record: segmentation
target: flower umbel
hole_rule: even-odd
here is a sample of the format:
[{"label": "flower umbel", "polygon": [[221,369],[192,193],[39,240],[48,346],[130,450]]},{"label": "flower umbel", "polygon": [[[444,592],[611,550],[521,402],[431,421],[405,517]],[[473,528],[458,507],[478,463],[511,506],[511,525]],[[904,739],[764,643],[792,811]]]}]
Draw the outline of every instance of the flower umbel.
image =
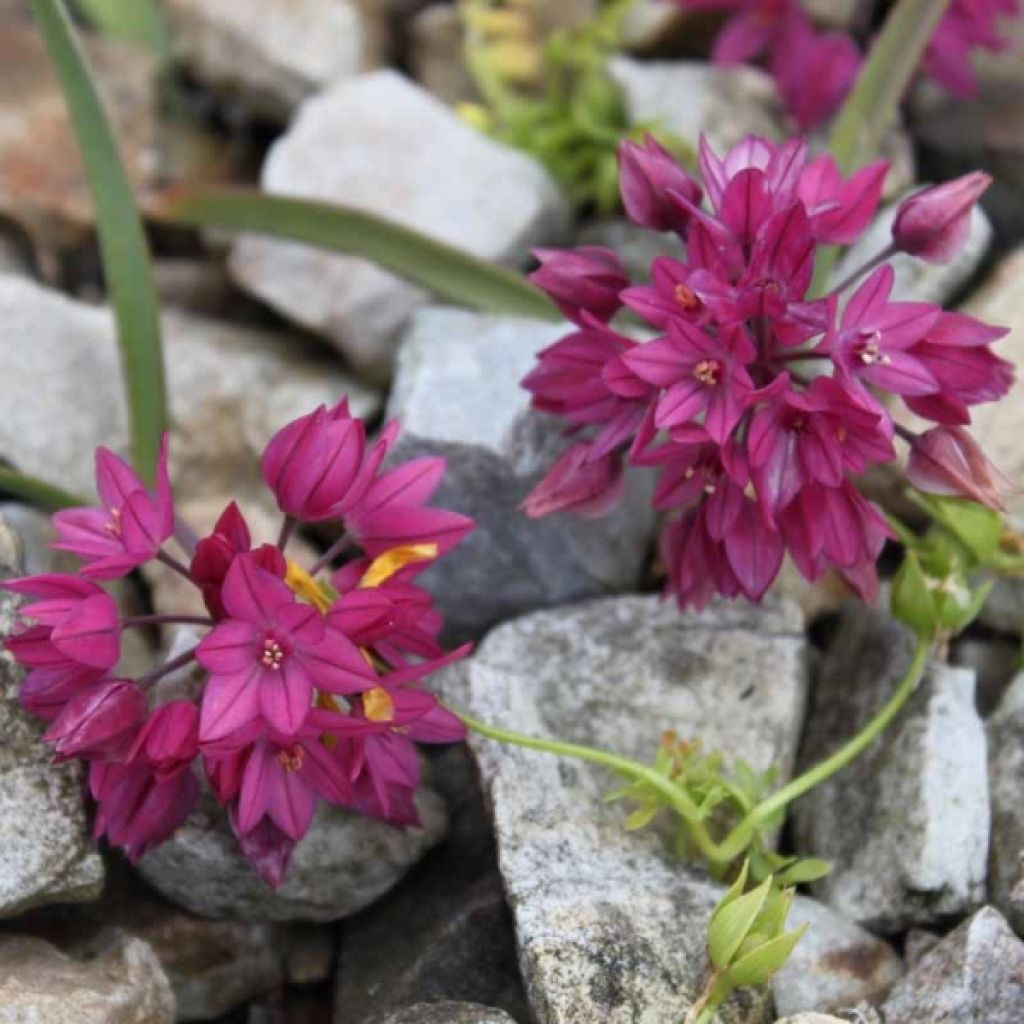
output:
[{"label": "flower umbel", "polygon": [[[539,355],[537,367],[523,380],[537,409],[565,417],[573,442],[523,504],[530,516],[566,510],[599,515],[619,498],[625,464],[659,468],[654,506],[669,513],[660,546],[670,589],[682,606],[703,606],[714,594],[758,600],[775,578],[786,551],[810,580],[833,567],[866,599],[877,587],[875,562],[890,530],[882,514],[855,488],[853,480],[872,466],[893,461],[896,435],[912,443],[911,473],[937,490],[993,501],[994,472],[959,427],[969,421],[969,405],[1000,398],[1010,387],[1013,367],[990,350],[1004,331],[931,304],[892,301],[893,271],[879,252],[855,276],[821,299],[809,294],[816,252],[823,245],[851,242],[864,232],[878,205],[886,165],[876,163],[844,180],[829,156],[808,159],[804,143],[747,138],[722,157],[701,142],[702,187],[679,188],[683,173],[673,174],[658,155],[658,172],[643,176],[642,202],[629,200],[635,222],[660,229],[669,221],[650,212],[673,208],[685,214],[672,224],[685,248],[679,258],[656,258],[649,284],[624,287],[617,297],[584,281],[570,295],[567,274],[557,278],[559,302],[573,310],[574,330]],[[969,176],[906,201],[896,245],[927,259],[953,256],[983,182]],[[919,438],[895,424],[882,392],[901,397],[913,412],[948,428]],[[656,335],[640,344],[605,321],[617,302],[645,321]],[[637,192],[637,168],[650,161],[651,151],[623,142],[623,188]],[[550,289],[551,274],[537,272],[534,283]],[[545,271],[556,259],[545,252]],[[704,193],[710,209],[697,205]]]},{"label": "flower umbel", "polygon": [[[79,758],[89,762],[89,789],[97,805],[95,831],[137,859],[170,836],[190,813],[199,794],[199,770],[226,809],[244,855],[270,885],[280,884],[295,845],[308,831],[319,799],[402,825],[419,824],[415,795],[421,776],[415,743],[452,742],[464,736],[464,726],[420,685],[425,675],[469,652],[468,645],[446,655],[436,640],[442,621],[416,576],[472,529],[471,519],[425,505],[443,476],[444,460],[427,457],[382,471],[381,465],[399,430],[392,422],[372,447],[344,401],[289,423],[269,442],[263,460],[264,476],[285,516],[278,544],[254,545],[242,512],[231,502],[209,536],[185,546],[184,562],[167,548],[173,537],[188,538],[189,531],[176,529],[163,440],[156,490],[150,493],[123,460],[102,448],[97,455],[97,481],[103,508],[73,509],[55,516],[60,548],[76,552],[85,562],[80,575],[49,574],[10,580],[1,585],[29,600],[19,611],[24,627],[5,641],[8,651],[28,670],[20,695],[25,706],[51,723],[45,735],[59,759]],[[116,578],[155,558],[180,572],[201,594],[210,618],[162,616],[122,617],[114,600],[95,580]],[[116,675],[124,629],[177,620],[208,631],[192,650],[136,681]],[[288,560],[284,548],[299,523],[335,521],[342,539],[307,570]],[[208,673],[197,699],[161,702],[156,680],[194,659]]]}]

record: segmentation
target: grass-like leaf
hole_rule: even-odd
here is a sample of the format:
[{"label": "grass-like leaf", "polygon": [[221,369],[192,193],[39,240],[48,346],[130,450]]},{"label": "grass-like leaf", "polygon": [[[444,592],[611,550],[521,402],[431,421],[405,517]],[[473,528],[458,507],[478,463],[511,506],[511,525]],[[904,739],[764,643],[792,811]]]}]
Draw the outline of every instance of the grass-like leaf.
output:
[{"label": "grass-like leaf", "polygon": [[65,508],[87,505],[87,501],[47,482],[0,465],[0,492],[11,496],[48,511],[56,511]]},{"label": "grass-like leaf", "polygon": [[400,225],[364,211],[316,201],[272,195],[249,189],[182,189],[168,194],[152,212],[156,217],[179,224],[270,235],[362,257],[448,301],[487,312],[555,320],[562,318],[548,298],[517,274]]},{"label": "grass-like leaf", "polygon": [[67,12],[61,0],[29,0],[64,91],[94,204],[103,266],[117,324],[135,468],[144,479],[153,480],[160,436],[166,421],[166,403],[158,305],[145,236],[129,181],[124,171],[111,130]]},{"label": "grass-like leaf", "polygon": [[159,0],[74,0],[75,7],[97,28],[107,34],[146,46],[161,56],[168,56],[170,47],[167,27]]}]

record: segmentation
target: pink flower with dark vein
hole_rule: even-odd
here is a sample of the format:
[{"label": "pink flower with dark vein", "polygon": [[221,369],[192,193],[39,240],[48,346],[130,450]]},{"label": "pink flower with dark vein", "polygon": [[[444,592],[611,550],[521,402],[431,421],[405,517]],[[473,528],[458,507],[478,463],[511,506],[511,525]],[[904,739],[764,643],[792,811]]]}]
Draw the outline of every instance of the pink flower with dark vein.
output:
[{"label": "pink flower with dark vein", "polygon": [[197,649],[198,661],[210,674],[203,700],[200,736],[203,742],[220,741],[261,719],[283,736],[296,735],[310,713],[314,688],[328,693],[351,694],[376,685],[376,674],[347,637],[327,627],[316,608],[298,602],[283,581],[260,567],[248,556],[240,555],[231,566],[220,595],[227,617],[206,635]]},{"label": "pink flower with dark vein", "polygon": [[100,758],[107,760],[117,760],[128,751],[145,716],[146,710],[146,697],[134,682],[123,680],[109,680],[95,684],[69,701],[42,738],[54,746],[57,760],[62,761],[74,757]]},{"label": "pink flower with dark vein", "polygon": [[619,293],[629,282],[628,276],[617,255],[606,247],[586,246],[573,251],[534,249],[533,253],[541,266],[529,276],[529,280],[548,294],[567,318],[578,322],[581,313],[587,312],[600,321],[608,321],[621,306]]},{"label": "pink flower with dark vein", "polygon": [[174,531],[174,512],[167,467],[167,435],[163,436],[158,460],[156,488],[151,492],[126,462],[106,448],[98,449],[96,455],[96,477],[102,508],[76,508],[58,512],[53,520],[59,539],[56,548],[74,553],[84,559],[83,575],[97,579],[112,579],[121,577],[154,557]]}]

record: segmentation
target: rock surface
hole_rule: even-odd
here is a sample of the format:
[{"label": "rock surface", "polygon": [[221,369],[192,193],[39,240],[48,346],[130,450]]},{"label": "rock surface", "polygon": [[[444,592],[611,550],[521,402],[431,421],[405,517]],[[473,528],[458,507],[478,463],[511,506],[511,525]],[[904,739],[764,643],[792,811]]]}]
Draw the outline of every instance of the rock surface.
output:
[{"label": "rock surface", "polygon": [[[164,340],[172,418],[172,477],[177,495],[236,492],[258,480],[258,459],[264,445],[276,429],[322,402],[332,403],[349,393],[356,415],[373,414],[380,399],[327,361],[307,353],[295,339],[170,311],[164,318]],[[118,353],[110,313],[71,300],[22,278],[0,275],[0,405],[18,412],[0,420],[0,454],[18,468],[88,497],[94,494],[92,450],[100,444],[123,449],[127,438]]]},{"label": "rock surface", "polygon": [[374,1018],[371,1024],[515,1024],[512,1018],[501,1011],[476,1004],[460,1002],[445,1002],[443,1003],[421,1003]]},{"label": "rock surface", "polygon": [[[948,305],[977,271],[992,242],[993,230],[990,220],[980,207],[976,207],[972,216],[969,234],[964,246],[953,260],[945,264],[928,263],[905,254],[898,254],[888,260],[895,273],[892,301],[912,301]],[[847,251],[832,273],[831,284],[836,286],[892,242],[892,224],[903,196],[896,201],[883,209],[860,239]],[[923,185],[907,193],[918,192]]]},{"label": "rock surface", "polygon": [[[794,811],[798,850],[832,862],[833,873],[815,885],[815,893],[841,913],[876,930],[895,933],[913,925],[926,925],[972,909],[983,900],[989,828],[985,733],[974,706],[974,675],[970,670],[933,664],[915,695],[884,734],[856,762],[796,803]],[[910,662],[913,640],[908,631],[884,614],[850,602],[820,671],[801,752],[801,764],[808,767],[836,749],[878,712],[891,695]]]},{"label": "rock surface", "polygon": [[515,935],[496,860],[493,836],[469,753],[462,745],[430,750],[427,776],[453,809],[449,836],[391,894],[342,925],[335,996],[335,1024],[363,1024],[381,1013],[419,1003],[461,1000],[494,1007],[523,1022],[530,1017],[516,961]]},{"label": "rock surface", "polygon": [[[98,897],[103,887],[103,865],[90,840],[81,790],[81,774],[76,764],[52,765],[52,751],[41,742],[42,724],[21,707],[17,694],[24,674],[5,651],[0,652],[0,792],[0,918],[10,917],[33,907],[49,903],[89,901]],[[21,573],[20,545],[15,533],[0,519],[0,580]],[[16,598],[0,591],[0,638],[7,636],[15,626]]]},{"label": "rock surface", "polygon": [[102,953],[87,961],[72,959],[42,939],[4,934],[0,939],[0,1021],[15,1024],[175,1024],[175,1005],[170,986],[152,949],[141,940],[130,936],[120,936]]},{"label": "rock surface", "polygon": [[902,974],[902,963],[892,947],[815,900],[799,896],[794,900],[787,922],[789,929],[805,924],[810,925],[784,967],[773,979],[772,984],[776,1012],[783,1015],[814,1011],[839,1011],[863,1002],[877,1003],[886,995]]},{"label": "rock surface", "polygon": [[477,637],[488,626],[521,612],[635,586],[643,569],[653,528],[653,513],[649,506],[650,480],[638,474],[632,477],[625,500],[605,519],[589,519],[563,514],[537,520],[526,517],[518,506],[565,446],[561,424],[529,411],[529,396],[518,383],[534,364],[535,353],[565,333],[566,326],[475,314],[446,308],[430,308],[417,314],[403,342],[388,413],[401,419],[403,431],[394,453],[395,461],[426,455],[444,455],[448,468],[433,503],[474,517],[477,529],[459,546],[420,577],[435,595],[451,638]]},{"label": "rock surface", "polygon": [[997,910],[985,907],[958,927],[931,951],[925,955],[896,987],[882,1007],[885,1024],[1019,1024],[1024,1003],[1024,945],[1012,932]]},{"label": "rock surface", "polygon": [[1024,803],[1021,798],[1024,791],[1024,676],[1020,674],[987,724],[989,747],[989,772],[992,807],[992,831],[989,867],[990,895],[992,902],[1002,911],[1019,935],[1024,935]]},{"label": "rock surface", "polygon": [[348,78],[381,63],[386,45],[386,24],[380,4],[374,0],[247,0],[168,0],[167,15],[176,55],[196,76],[214,90],[241,97],[255,112],[284,120],[305,97],[337,80]]},{"label": "rock surface", "polygon": [[172,838],[147,855],[138,867],[145,879],[171,901],[205,917],[246,921],[328,921],[343,918],[364,908],[392,887],[422,855],[442,838],[448,822],[442,801],[429,790],[421,790],[418,803],[424,823],[423,830],[401,830],[347,810],[321,805],[309,832],[296,849],[284,883],[272,892],[245,863],[223,812],[207,799]]},{"label": "rock surface", "polygon": [[453,104],[474,99],[476,95],[474,83],[463,59],[464,36],[461,17],[456,5],[432,4],[416,14],[409,22],[409,65],[414,76],[421,85],[446,103]]},{"label": "rock surface", "polygon": [[[266,191],[346,204],[385,217],[488,260],[512,263],[525,258],[528,247],[557,239],[563,228],[567,208],[554,183],[531,158],[485,138],[429,93],[396,72],[383,70],[338,83],[303,104],[287,133],[274,144],[263,168],[262,185]],[[381,378],[389,374],[399,331],[412,312],[427,300],[424,292],[366,261],[293,243],[250,237],[241,239],[232,254],[231,271],[242,286],[292,320],[326,337],[358,368]]]},{"label": "rock surface", "polygon": [[[621,809],[602,800],[616,783],[608,774],[581,763],[471,737],[496,825],[500,867],[515,918],[521,966],[536,1024],[657,1024],[682,1018],[706,979],[705,927],[720,891],[671,858],[654,832],[626,834]],[[672,728],[683,738],[700,736],[706,749],[741,754],[755,769],[777,762],[784,778],[792,765],[804,699],[804,642],[798,610],[775,601],[761,608],[721,605],[686,618],[654,597],[625,597],[591,602],[523,617],[492,630],[467,668],[467,698],[471,713],[493,725],[593,745],[645,760],[653,758],[662,729]],[[719,1014],[719,1024],[751,1024],[766,1020],[768,997],[765,991],[739,993]]]},{"label": "rock surface", "polygon": [[612,59],[609,72],[623,90],[629,118],[632,123],[655,124],[695,146],[703,132],[717,152],[723,152],[749,134],[779,139],[783,134],[783,110],[774,82],[766,73],[750,66],[717,67],[702,61],[639,61],[620,56]]}]

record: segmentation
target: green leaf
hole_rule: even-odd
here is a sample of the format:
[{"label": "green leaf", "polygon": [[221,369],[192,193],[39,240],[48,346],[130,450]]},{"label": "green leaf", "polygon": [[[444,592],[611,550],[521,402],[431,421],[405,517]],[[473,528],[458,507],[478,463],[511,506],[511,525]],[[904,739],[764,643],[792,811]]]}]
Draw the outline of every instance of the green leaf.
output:
[{"label": "green leaf", "polygon": [[773,887],[766,899],[764,906],[752,925],[749,934],[759,933],[767,938],[773,938],[783,932],[795,892],[793,888],[781,890],[774,887],[778,885],[778,879],[774,878],[771,883]]},{"label": "green leaf", "polygon": [[86,17],[89,22],[104,33],[146,46],[161,56],[168,57],[170,50],[168,31],[159,0],[74,0],[75,7]]},{"label": "green leaf", "polygon": [[935,634],[937,625],[935,601],[927,579],[914,552],[908,550],[893,583],[891,598],[891,608],[893,616],[908,626],[920,637],[929,638]]},{"label": "green leaf", "polygon": [[977,617],[986,601],[995,581],[995,579],[985,581],[971,592],[968,588],[965,581],[962,595],[958,593],[956,601],[949,596],[943,603],[940,613],[940,619],[942,627],[954,633],[964,630]]},{"label": "green leaf", "polygon": [[484,311],[557,321],[562,317],[546,296],[518,275],[400,225],[364,211],[308,200],[277,196],[244,189],[187,189],[167,196],[156,214],[174,223],[271,235],[363,257],[447,300]]},{"label": "green leaf", "polygon": [[989,564],[998,548],[1003,528],[1003,520],[999,513],[980,504],[963,498],[940,497],[930,496],[929,506],[940,523],[956,536],[980,564]]},{"label": "green leaf", "polygon": [[827,876],[833,868],[828,862],[813,858],[804,858],[787,868],[776,876],[776,884],[783,887],[787,887],[812,882]]},{"label": "green leaf", "polygon": [[636,809],[629,815],[624,823],[624,827],[626,831],[637,831],[647,826],[654,818],[661,808],[656,804],[649,804]]},{"label": "green leaf", "polygon": [[761,945],[738,960],[729,967],[727,977],[734,987],[747,987],[765,984],[774,974],[784,966],[797,943],[807,929],[806,924],[795,930],[777,937]]},{"label": "green leaf", "polygon": [[723,969],[728,965],[763,907],[771,887],[771,880],[767,879],[751,892],[729,900],[724,906],[719,905],[713,914],[708,931],[708,950],[711,961],[716,968]]},{"label": "green leaf", "polygon": [[104,271],[116,320],[130,424],[134,467],[143,479],[153,482],[160,437],[166,425],[166,403],[158,305],[142,223],[108,123],[69,18],[61,0],[29,0],[64,92],[93,200]]},{"label": "green leaf", "polygon": [[722,911],[722,909],[740,897],[743,893],[745,889],[749,870],[749,862],[745,860],[736,878],[728,890],[716,906],[713,916]]},{"label": "green leaf", "polygon": [[47,511],[57,511],[66,508],[83,506],[89,504],[86,500],[76,496],[50,483],[5,467],[0,467],[0,492],[18,498]]}]

